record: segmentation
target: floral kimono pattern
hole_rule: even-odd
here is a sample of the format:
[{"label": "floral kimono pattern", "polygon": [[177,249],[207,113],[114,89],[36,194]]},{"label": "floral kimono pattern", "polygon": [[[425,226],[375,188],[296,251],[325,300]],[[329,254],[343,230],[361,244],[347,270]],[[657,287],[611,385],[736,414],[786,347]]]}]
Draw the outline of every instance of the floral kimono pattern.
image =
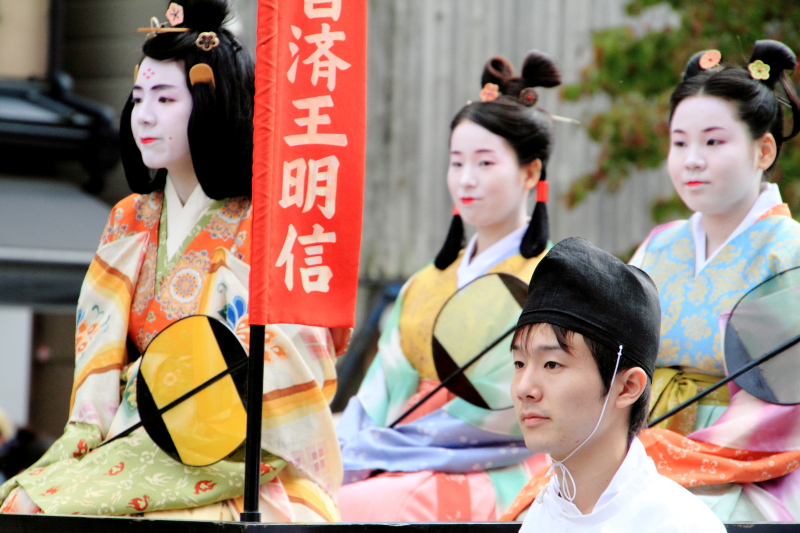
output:
[{"label": "floral kimono pattern", "polygon": [[[69,420],[64,434],[35,465],[0,487],[0,511],[13,512],[23,490],[42,513],[120,515],[200,508],[221,502],[235,518],[242,509],[244,463],[241,449],[223,461],[203,468],[183,466],[160,450],[142,428],[103,447],[98,446],[139,421],[135,383],[141,353],[160,331],[183,316],[202,314],[223,320],[249,349],[248,290],[251,215],[249,199],[235,198],[214,202],[183,243],[182,252],[169,259],[165,254],[166,222],[163,191],[145,195],[132,195],[115,206],[82,288],[77,314],[76,365]],[[331,337],[327,329],[296,325],[266,326],[260,506],[263,521],[314,522],[339,520],[335,497],[341,481],[341,461],[329,404],[335,391],[336,383]]]},{"label": "floral kimono pattern", "polygon": [[[547,460],[544,456],[532,456],[525,446],[513,408],[493,411],[476,407],[443,389],[394,429],[386,426],[438,384],[431,347],[433,325],[439,310],[456,290],[459,260],[441,272],[431,265],[414,275],[403,288],[379,342],[379,351],[356,397],[351,400],[338,426],[344,461],[345,483],[340,497],[343,519],[403,521],[492,520],[506,509],[532,472]],[[528,281],[540,257],[528,259],[516,255],[491,267],[488,272],[507,272]],[[373,476],[375,470],[387,473]]]}]

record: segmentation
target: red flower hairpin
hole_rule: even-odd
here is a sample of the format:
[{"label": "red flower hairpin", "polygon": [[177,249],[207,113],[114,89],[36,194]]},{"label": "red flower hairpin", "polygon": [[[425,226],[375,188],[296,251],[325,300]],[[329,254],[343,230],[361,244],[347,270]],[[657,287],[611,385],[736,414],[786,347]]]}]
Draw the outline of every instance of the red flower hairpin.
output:
[{"label": "red flower hairpin", "polygon": [[534,88],[528,87],[521,91],[518,98],[518,102],[526,106],[530,107],[535,105],[538,101],[538,94]]}]

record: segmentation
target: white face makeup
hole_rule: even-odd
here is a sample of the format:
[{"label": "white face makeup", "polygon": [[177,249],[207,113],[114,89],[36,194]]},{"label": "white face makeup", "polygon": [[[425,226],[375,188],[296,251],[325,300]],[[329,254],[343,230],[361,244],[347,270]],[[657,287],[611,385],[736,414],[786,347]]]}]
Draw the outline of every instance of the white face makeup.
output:
[{"label": "white face makeup", "polygon": [[448,187],[452,198],[459,211],[464,222],[476,227],[478,231],[487,230],[504,235],[524,225],[526,221],[527,192],[535,186],[537,179],[527,179],[527,172],[520,167],[516,153],[505,139],[470,121],[464,121],[453,130],[450,143],[450,163],[447,178]]},{"label": "white face makeup", "polygon": [[710,96],[695,96],[684,99],[675,109],[670,126],[670,149],[668,159],[668,168],[671,180],[679,196],[690,209],[711,216],[729,216],[743,218],[758,198],[763,165],[759,158],[760,151],[759,142],[753,140],[746,124],[739,120],[735,104]]},{"label": "white face makeup", "polygon": [[153,169],[165,168],[173,175],[180,175],[189,170],[193,175],[193,170],[188,137],[188,124],[192,109],[192,98],[186,80],[183,65],[175,61],[159,61],[146,57],[141,63],[133,90],[134,107],[131,116],[131,126],[135,141],[142,155],[142,160],[147,167]]}]

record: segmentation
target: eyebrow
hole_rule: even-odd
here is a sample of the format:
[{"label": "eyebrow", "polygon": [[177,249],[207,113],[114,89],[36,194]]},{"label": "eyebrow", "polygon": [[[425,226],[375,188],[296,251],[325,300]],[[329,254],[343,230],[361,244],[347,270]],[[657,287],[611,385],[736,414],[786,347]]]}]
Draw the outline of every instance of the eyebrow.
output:
[{"label": "eyebrow", "polygon": [[[494,153],[495,151],[496,150],[485,148],[487,149],[479,149],[474,152],[478,153]],[[462,152],[457,150],[451,150],[450,154],[462,154]]]},{"label": "eyebrow", "polygon": [[[154,86],[150,88],[151,91],[156,90],[170,89],[174,89],[178,87],[168,84],[160,84]],[[139,90],[144,90],[143,87],[142,87],[138,85],[134,85],[133,88],[134,90],[138,89]]]},{"label": "eyebrow", "polygon": [[[717,130],[725,130],[725,128],[720,126],[712,126],[702,130],[702,133],[705,133]],[[684,130],[678,129],[674,129],[673,128],[672,133],[681,133],[685,134],[686,133]]]},{"label": "eyebrow", "polygon": [[[550,345],[539,345],[534,349],[529,351],[538,352],[543,352],[562,351],[566,353],[570,353],[567,351],[562,349],[561,345],[555,344]],[[512,344],[511,351],[526,351],[524,348],[517,344]]]}]

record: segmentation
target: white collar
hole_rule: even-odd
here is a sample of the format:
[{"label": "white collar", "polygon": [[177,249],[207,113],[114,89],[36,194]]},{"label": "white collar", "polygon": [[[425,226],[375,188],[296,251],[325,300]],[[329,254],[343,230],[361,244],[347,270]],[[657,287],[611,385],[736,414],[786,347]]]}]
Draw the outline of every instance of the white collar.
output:
[{"label": "white collar", "polygon": [[619,512],[634,495],[642,491],[657,474],[654,463],[647,455],[644,447],[638,438],[633,438],[625,458],[609,484],[598,500],[591,513],[585,515],[571,502],[563,498],[558,494],[554,480],[550,481],[536,498],[548,512],[562,519],[579,522],[586,525],[604,522]]},{"label": "white collar", "polygon": [[695,247],[695,275],[699,274],[702,270],[729,242],[752,226],[762,215],[774,207],[783,203],[777,185],[772,183],[762,183],[761,191],[756,201],[746,216],[720,247],[706,259],[705,255],[706,241],[706,233],[702,223],[702,213],[696,212],[691,216],[690,221]]},{"label": "white collar", "polygon": [[461,262],[457,271],[457,289],[461,288],[485,273],[499,262],[518,254],[520,244],[527,228],[527,224],[510,233],[479,254],[470,261],[469,259],[474,252],[477,240],[477,234],[471,238],[462,256]]},{"label": "white collar", "polygon": [[167,212],[167,258],[171,259],[181,249],[181,245],[197,223],[214,201],[206,195],[199,184],[195,187],[184,205],[182,205],[171,179],[168,174],[164,190]]}]

